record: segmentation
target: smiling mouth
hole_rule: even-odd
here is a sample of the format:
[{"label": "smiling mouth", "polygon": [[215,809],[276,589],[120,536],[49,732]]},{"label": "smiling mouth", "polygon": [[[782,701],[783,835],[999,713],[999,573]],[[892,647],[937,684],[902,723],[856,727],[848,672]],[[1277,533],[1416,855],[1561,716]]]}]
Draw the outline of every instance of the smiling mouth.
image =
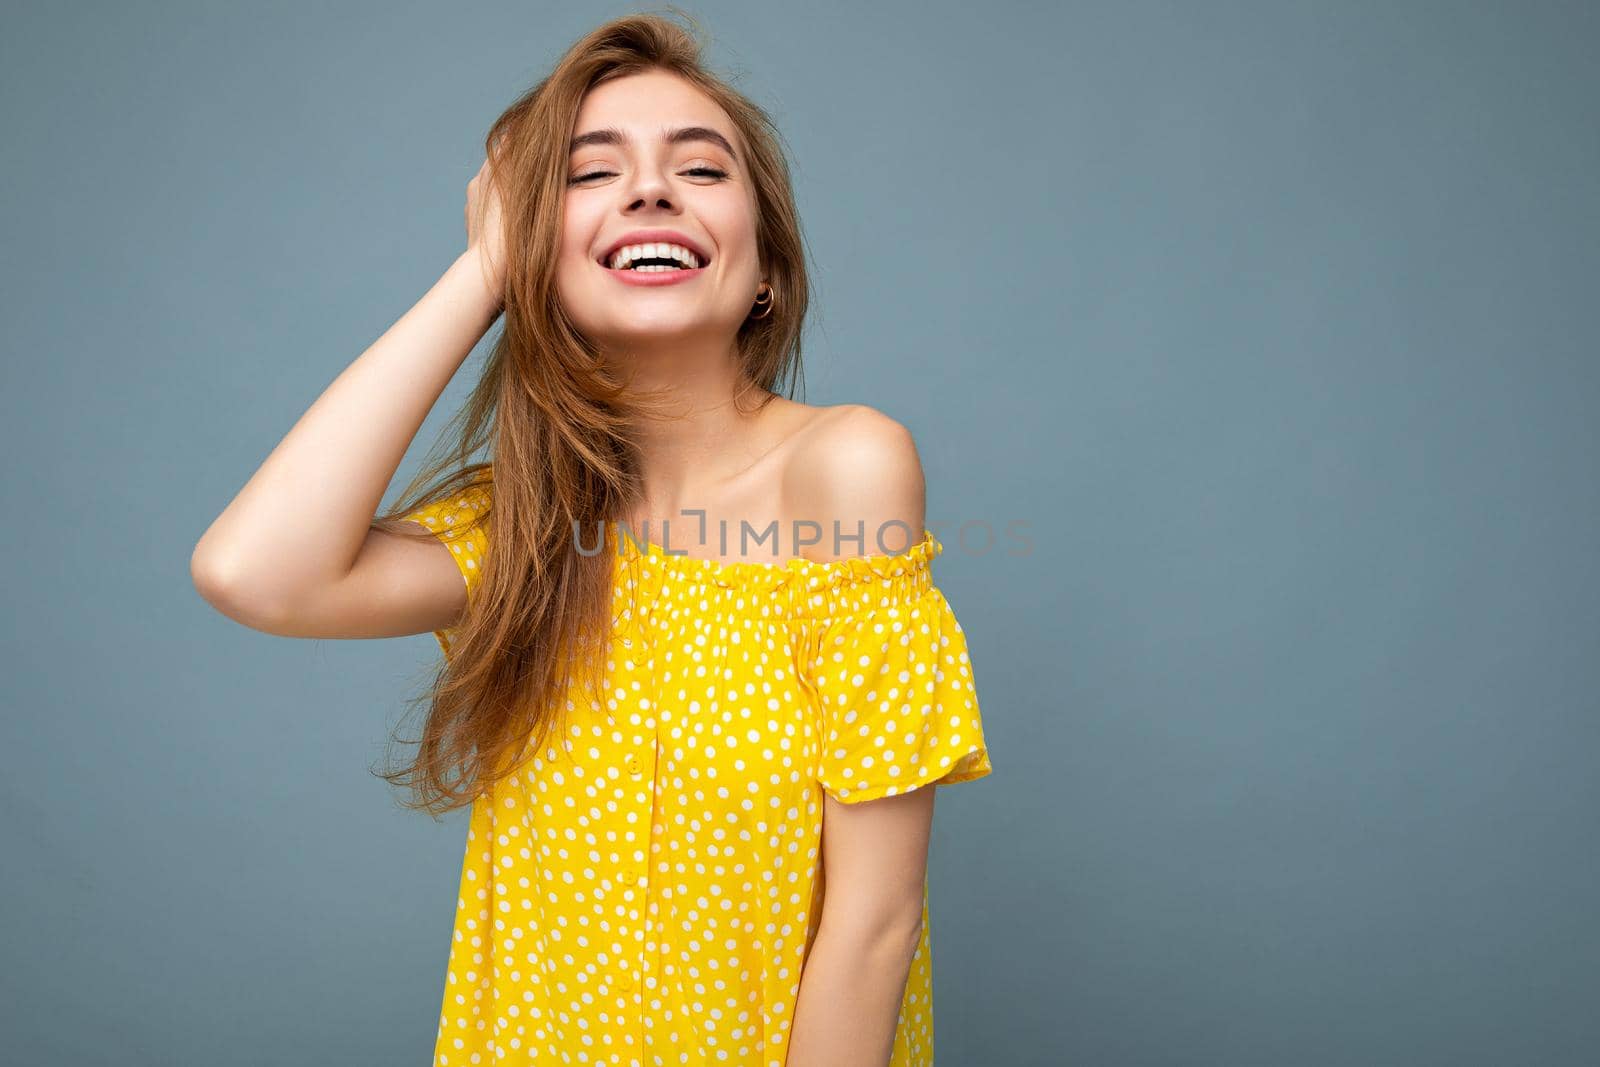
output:
[{"label": "smiling mouth", "polygon": [[699,269],[709,263],[709,259],[703,259],[691,250],[681,245],[659,242],[623,246],[611,254],[608,260],[601,259],[601,265],[611,270],[645,273],[667,272]]}]

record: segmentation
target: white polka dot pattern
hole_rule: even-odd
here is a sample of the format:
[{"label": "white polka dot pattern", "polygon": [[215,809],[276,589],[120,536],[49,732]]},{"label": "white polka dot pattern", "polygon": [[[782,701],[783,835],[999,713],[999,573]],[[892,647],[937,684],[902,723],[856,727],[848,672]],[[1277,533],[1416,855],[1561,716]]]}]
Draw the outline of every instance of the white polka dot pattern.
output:
[{"label": "white polka dot pattern", "polygon": [[821,628],[812,667],[827,730],[817,776],[822,787],[839,801],[851,803],[900,794],[930,783],[955,784],[990,773],[965,635],[943,594],[931,584],[913,599],[889,598],[891,602],[833,620]]},{"label": "white polka dot pattern", "polygon": [[[566,734],[527,754],[515,773],[472,804],[434,1061],[440,1067],[497,1063],[605,1064],[623,1067],[718,1064],[783,1067],[804,962],[816,932],[824,894],[820,849],[825,793],[849,803],[983,777],[991,770],[964,635],[928,566],[943,547],[929,532],[906,554],[837,560],[717,563],[613,538],[615,629],[607,658],[605,700],[569,697]],[[890,1067],[925,1067],[933,1062],[931,950],[925,882],[922,931],[901,1006]],[[486,543],[450,535],[484,498],[461,497],[417,513],[418,520],[464,550],[454,553],[470,589]]]},{"label": "white polka dot pattern", "polygon": [[[488,536],[485,524],[471,523],[491,501],[492,487],[486,474],[480,474],[474,483],[452,497],[434,505],[422,508],[407,515],[407,519],[421,523],[453,552],[457,568],[461,571],[469,603],[474,596],[485,556]],[[433,633],[446,656],[451,652],[455,629],[444,629]]]}]

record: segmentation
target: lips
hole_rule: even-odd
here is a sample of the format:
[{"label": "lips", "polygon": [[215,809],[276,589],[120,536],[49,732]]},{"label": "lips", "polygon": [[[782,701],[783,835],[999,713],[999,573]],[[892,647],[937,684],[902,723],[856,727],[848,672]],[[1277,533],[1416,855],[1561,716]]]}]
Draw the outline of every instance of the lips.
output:
[{"label": "lips", "polygon": [[603,268],[610,270],[609,265],[616,252],[624,246],[651,243],[669,243],[681,245],[695,254],[702,269],[711,261],[711,255],[701,243],[677,231],[666,229],[641,229],[622,234],[606,246],[596,257],[596,262]]}]

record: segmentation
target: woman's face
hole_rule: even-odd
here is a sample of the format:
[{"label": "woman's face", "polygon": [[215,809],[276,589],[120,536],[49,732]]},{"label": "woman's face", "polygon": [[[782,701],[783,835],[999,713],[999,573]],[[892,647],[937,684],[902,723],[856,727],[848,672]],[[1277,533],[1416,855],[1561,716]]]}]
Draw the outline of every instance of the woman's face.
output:
[{"label": "woman's face", "polygon": [[[722,108],[685,80],[664,71],[650,71],[618,78],[590,89],[578,111],[569,165],[557,283],[563,306],[584,335],[604,349],[663,342],[728,344],[750,311],[762,278],[756,248],[756,203],[734,126]],[[614,258],[618,250],[673,243],[695,255],[698,267],[652,266],[641,272]],[[694,262],[675,250],[664,250],[673,263]],[[663,248],[647,248],[646,255],[661,256]]]}]

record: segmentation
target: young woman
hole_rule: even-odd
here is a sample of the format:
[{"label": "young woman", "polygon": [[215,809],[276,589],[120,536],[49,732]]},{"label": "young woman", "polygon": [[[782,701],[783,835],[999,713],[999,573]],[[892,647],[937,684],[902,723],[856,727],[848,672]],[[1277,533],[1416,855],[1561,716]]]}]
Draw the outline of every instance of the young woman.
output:
[{"label": "young woman", "polygon": [[[434,1062],[906,1067],[933,1062],[926,862],[935,788],[991,773],[965,637],[929,568],[943,546],[924,526],[924,483],[913,440],[901,425],[867,406],[809,407],[774,392],[797,369],[807,290],[801,235],[780,141],[765,113],[703,68],[695,35],[674,22],[639,14],[597,28],[495,122],[467,197],[468,247],[431,289],[320,396],[198,542],[191,565],[198,590],[229,618],[275,635],[356,639],[434,632],[445,654],[413,762],[386,777],[412,787],[414,808],[471,811]],[[503,329],[444,459],[431,461],[396,507],[373,518],[407,448],[460,363],[503,313]]]}]

